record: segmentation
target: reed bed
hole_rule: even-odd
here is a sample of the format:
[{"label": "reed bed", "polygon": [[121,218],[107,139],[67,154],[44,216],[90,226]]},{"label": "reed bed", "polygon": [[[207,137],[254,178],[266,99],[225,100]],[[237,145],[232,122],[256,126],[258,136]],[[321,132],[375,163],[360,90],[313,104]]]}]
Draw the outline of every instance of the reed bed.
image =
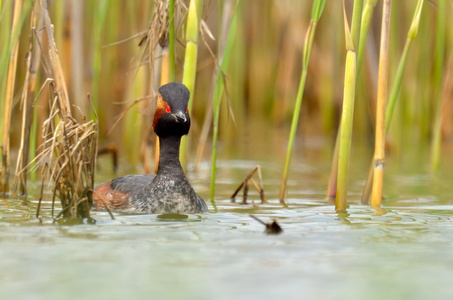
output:
[{"label": "reed bed", "polygon": [[[211,180],[215,187],[215,162],[238,147],[237,142],[256,119],[264,119],[266,124],[279,128],[285,138],[275,159],[283,168],[282,185],[279,197],[281,201],[291,192],[285,185],[291,176],[291,156],[303,157],[299,143],[308,135],[323,136],[332,143],[330,149],[318,158],[328,160],[333,156],[330,196],[342,198],[337,203],[337,211],[347,210],[350,164],[356,164],[350,157],[357,144],[365,144],[374,149],[378,135],[380,152],[386,156],[409,150],[404,146],[410,143],[413,150],[425,144],[432,147],[432,170],[441,169],[445,146],[451,145],[453,120],[447,117],[452,115],[451,66],[453,31],[445,19],[453,10],[450,1],[392,1],[389,33],[388,78],[380,81],[391,88],[389,95],[377,96],[379,71],[383,66],[379,59],[382,13],[379,8],[383,2],[375,0],[344,1],[345,19],[339,1],[215,1],[187,0],[153,1],[49,1],[47,10],[52,27],[41,23],[41,0],[0,1],[0,102],[2,149],[1,185],[3,194],[9,194],[9,170],[15,170],[14,190],[23,195],[27,194],[31,162],[37,162],[35,156],[43,157],[45,142],[38,129],[47,126],[46,138],[71,143],[88,151],[95,151],[94,139],[99,137],[99,146],[118,147],[120,171],[134,169],[138,172],[151,172],[154,161],[150,153],[155,147],[149,124],[156,88],[168,79],[185,83],[191,91],[190,110],[192,121],[191,134],[183,144],[182,161],[190,167],[195,146],[199,146],[198,159],[213,161]],[[166,37],[163,45],[148,31],[154,27],[153,19],[163,24],[159,34]],[[222,22],[221,14],[228,6],[236,7],[232,22]],[[63,159],[60,164],[74,164],[63,149],[70,144],[60,144],[57,157]],[[349,38],[342,40],[344,20],[351,24]],[[85,185],[94,180],[94,172],[81,178]],[[376,128],[382,128],[383,109],[385,117],[384,134],[375,135]],[[55,50],[49,52],[52,43],[45,40],[50,36],[54,37]],[[59,179],[49,166],[47,178]],[[312,9],[321,3],[324,9],[313,15]],[[366,179],[368,169],[352,177]],[[75,131],[73,121],[88,131]],[[61,124],[68,112],[72,112],[66,125]],[[95,123],[99,123],[99,136],[93,133]],[[303,37],[306,32],[310,47],[304,45]],[[93,110],[87,98],[88,93],[93,100]],[[198,141],[202,135],[202,145],[187,140]],[[385,196],[385,180],[381,193]],[[216,197],[212,187],[211,200]],[[221,36],[228,31],[227,39]],[[51,115],[54,121],[46,121]]]}]

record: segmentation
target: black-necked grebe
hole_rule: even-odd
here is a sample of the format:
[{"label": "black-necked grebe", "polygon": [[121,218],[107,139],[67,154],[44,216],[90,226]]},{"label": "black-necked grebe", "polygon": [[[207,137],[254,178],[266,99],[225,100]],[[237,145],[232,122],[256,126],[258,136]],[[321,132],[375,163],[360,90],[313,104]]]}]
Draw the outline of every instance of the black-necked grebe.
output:
[{"label": "black-necked grebe", "polygon": [[160,155],[157,175],[127,175],[116,178],[97,187],[93,195],[94,199],[94,209],[104,208],[104,201],[111,209],[134,213],[199,213],[207,211],[207,206],[205,202],[193,189],[184,173],[179,160],[179,151],[181,137],[189,132],[190,126],[190,119],[187,107],[190,95],[189,90],[181,83],[173,82],[159,87],[156,109],[153,122],[153,128],[160,140]]}]

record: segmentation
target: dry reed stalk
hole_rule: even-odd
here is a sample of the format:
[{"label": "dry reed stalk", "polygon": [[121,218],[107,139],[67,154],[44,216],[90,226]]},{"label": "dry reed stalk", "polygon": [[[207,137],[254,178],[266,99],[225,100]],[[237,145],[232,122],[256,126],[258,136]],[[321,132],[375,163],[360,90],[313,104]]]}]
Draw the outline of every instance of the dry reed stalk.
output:
[{"label": "dry reed stalk", "polygon": [[[56,217],[73,218],[90,218],[89,212],[92,202],[92,192],[94,188],[94,172],[97,148],[97,125],[92,121],[86,121],[80,125],[73,117],[68,115],[63,120],[62,111],[60,107],[61,102],[58,98],[58,92],[55,88],[55,84],[49,84],[51,96],[53,100],[49,117],[44,123],[42,134],[45,142],[42,145],[41,152],[36,158],[40,163],[45,162],[49,165],[49,169],[45,169],[43,180],[47,178],[51,179],[54,185],[53,190],[52,206],[54,207],[56,197],[61,201],[62,210]],[[86,118],[82,115],[82,121]]]},{"label": "dry reed stalk", "polygon": [[44,16],[44,27],[46,32],[49,50],[48,49],[49,60],[52,66],[51,71],[51,76],[54,80],[55,85],[55,89],[58,94],[58,99],[61,103],[60,104],[61,113],[63,118],[64,118],[71,113],[70,104],[66,85],[61,64],[56,46],[55,40],[53,34],[53,27],[51,23],[49,14],[47,6],[47,0],[41,0],[41,10]]},{"label": "dry reed stalk", "polygon": [[85,64],[84,57],[85,57],[83,49],[84,43],[83,39],[84,21],[83,11],[84,5],[84,1],[73,1],[70,3],[71,7],[71,68],[72,72],[71,79],[71,88],[73,99],[73,103],[80,108],[83,112],[87,113],[89,108],[84,95],[84,68]]},{"label": "dry reed stalk", "polygon": [[[24,84],[25,88],[23,90],[21,102],[22,108],[22,120],[21,141],[19,151],[18,160],[16,166],[16,173],[13,190],[17,192],[17,188],[19,188],[19,195],[26,196],[27,192],[27,178],[30,149],[30,136],[33,119],[33,104],[35,93],[37,74],[41,59],[41,50],[39,46],[33,44],[34,35],[36,35],[37,39],[41,39],[42,33],[40,30],[36,31],[36,16],[38,13],[38,6],[35,2],[35,7],[32,11],[29,44],[26,61],[26,74]],[[38,22],[38,28],[42,27],[43,23],[42,14]]]},{"label": "dry reed stalk", "polygon": [[377,102],[376,121],[375,147],[374,160],[374,167],[373,182],[371,206],[378,209],[381,205],[383,184],[385,152],[385,117],[388,94],[388,78],[389,40],[390,26],[391,4],[391,0],[384,0],[383,5],[383,10],[381,32],[380,52],[379,57],[378,88]]}]

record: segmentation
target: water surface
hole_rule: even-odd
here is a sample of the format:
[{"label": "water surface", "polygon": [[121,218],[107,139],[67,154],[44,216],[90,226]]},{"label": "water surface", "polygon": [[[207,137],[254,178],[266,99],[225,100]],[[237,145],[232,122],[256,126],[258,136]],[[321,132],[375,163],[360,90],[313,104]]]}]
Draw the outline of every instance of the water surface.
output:
[{"label": "water surface", "polygon": [[[225,155],[219,162],[217,189],[217,211],[210,204],[210,213],[166,218],[158,215],[116,215],[113,221],[106,212],[93,212],[94,224],[54,224],[50,217],[50,204],[44,205],[41,221],[35,218],[36,202],[33,198],[28,203],[15,199],[0,200],[0,299],[228,299],[449,299],[453,294],[453,208],[450,167],[447,162],[441,176],[433,177],[426,175],[426,165],[410,167],[390,161],[386,176],[386,197],[383,210],[376,211],[359,204],[364,172],[368,163],[365,158],[351,162],[350,206],[347,214],[340,215],[324,200],[329,167],[329,152],[319,151],[324,146],[314,143],[294,158],[289,183],[288,208],[281,207],[277,200],[281,162],[263,154],[251,155],[242,160]],[[257,163],[262,166],[266,192],[271,204],[261,205],[256,194],[252,192],[249,204],[231,203],[228,198],[240,181]],[[205,160],[197,172],[190,175],[195,188],[204,198],[208,198],[209,163]],[[277,220],[285,231],[279,235],[265,235],[263,226],[248,215],[253,214],[265,221]]]}]

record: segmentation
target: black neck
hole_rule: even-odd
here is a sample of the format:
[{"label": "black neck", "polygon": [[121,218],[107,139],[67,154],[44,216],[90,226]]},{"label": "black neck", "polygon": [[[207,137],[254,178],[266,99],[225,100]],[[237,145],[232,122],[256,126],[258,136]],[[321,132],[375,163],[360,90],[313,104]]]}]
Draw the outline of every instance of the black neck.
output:
[{"label": "black neck", "polygon": [[179,171],[183,172],[179,159],[180,144],[181,136],[166,136],[164,137],[159,137],[160,147],[159,165],[157,174],[169,172],[174,173],[179,173]]}]

